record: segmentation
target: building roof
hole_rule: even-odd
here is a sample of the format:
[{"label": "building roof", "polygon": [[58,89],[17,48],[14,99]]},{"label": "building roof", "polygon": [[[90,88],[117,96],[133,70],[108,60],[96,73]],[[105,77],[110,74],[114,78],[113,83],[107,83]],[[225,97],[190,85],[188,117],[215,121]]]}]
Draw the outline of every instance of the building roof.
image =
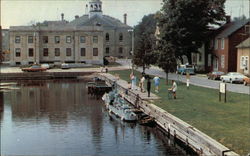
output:
[{"label": "building roof", "polygon": [[242,42],[238,45],[235,47],[240,48],[250,48],[250,37],[248,38]]},{"label": "building roof", "polygon": [[228,23],[224,25],[220,28],[218,29],[221,29],[220,33],[215,37],[217,38],[225,38],[229,36],[239,29],[245,25],[249,22],[250,22],[250,19],[246,19],[248,20],[239,20]]},{"label": "building roof", "polygon": [[70,22],[69,21],[69,25],[76,26],[90,26],[99,25],[104,27],[121,28],[131,28],[131,27],[123,23],[119,20],[115,18],[105,15],[100,16],[98,15],[92,16],[94,17],[89,18],[89,15],[84,15],[80,17]]}]

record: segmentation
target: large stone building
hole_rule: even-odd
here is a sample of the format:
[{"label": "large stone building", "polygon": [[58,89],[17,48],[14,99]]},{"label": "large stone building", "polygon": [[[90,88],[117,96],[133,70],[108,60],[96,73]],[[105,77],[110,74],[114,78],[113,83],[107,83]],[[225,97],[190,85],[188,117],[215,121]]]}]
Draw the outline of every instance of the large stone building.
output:
[{"label": "large stone building", "polygon": [[111,56],[123,58],[130,56],[131,46],[131,33],[127,32],[132,28],[126,24],[126,14],[124,14],[124,23],[123,23],[117,19],[102,14],[102,2],[99,0],[91,0],[87,6],[86,4],[86,9],[89,9],[89,13],[80,17],[76,15],[73,21],[69,22],[64,19],[64,14],[61,15],[62,17],[60,21],[46,21],[40,24],[33,26],[14,26],[9,28],[10,46],[10,65],[23,65],[37,63],[84,63],[103,64],[103,56]]}]

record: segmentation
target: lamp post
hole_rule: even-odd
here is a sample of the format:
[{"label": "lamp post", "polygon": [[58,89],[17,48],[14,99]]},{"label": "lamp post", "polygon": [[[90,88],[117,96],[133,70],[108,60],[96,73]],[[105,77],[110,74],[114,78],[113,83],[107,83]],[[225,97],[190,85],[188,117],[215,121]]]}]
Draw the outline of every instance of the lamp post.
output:
[{"label": "lamp post", "polygon": [[131,59],[132,63],[132,74],[134,71],[134,61],[133,63],[134,55],[134,29],[129,29],[128,32],[131,32],[132,38],[132,51],[131,49],[132,61]]},{"label": "lamp post", "polygon": [[38,64],[36,62],[36,33],[35,30],[33,35],[34,37],[34,64]]}]

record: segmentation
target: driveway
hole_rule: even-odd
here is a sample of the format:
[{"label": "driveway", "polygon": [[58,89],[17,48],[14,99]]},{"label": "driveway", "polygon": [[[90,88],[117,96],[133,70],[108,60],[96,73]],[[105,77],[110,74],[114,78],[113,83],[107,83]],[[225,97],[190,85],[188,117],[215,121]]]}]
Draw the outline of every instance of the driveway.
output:
[{"label": "driveway", "polygon": [[[198,75],[192,75],[190,78],[190,84],[194,85],[208,88],[219,89],[219,85],[221,82],[222,81],[209,80],[205,75],[201,75],[197,74]],[[231,84],[227,83],[227,90],[232,92],[248,94],[250,95],[250,86],[245,86],[242,84]],[[157,67],[153,66],[148,69],[146,69],[146,73],[148,74],[155,75],[165,78],[166,76],[165,72],[161,69]],[[177,80],[182,82],[186,82],[186,78],[185,76],[173,73],[169,73],[169,79],[173,80]],[[117,62],[128,68],[131,68],[131,65],[130,60],[118,60]],[[139,68],[135,70],[142,72],[142,68]]]}]

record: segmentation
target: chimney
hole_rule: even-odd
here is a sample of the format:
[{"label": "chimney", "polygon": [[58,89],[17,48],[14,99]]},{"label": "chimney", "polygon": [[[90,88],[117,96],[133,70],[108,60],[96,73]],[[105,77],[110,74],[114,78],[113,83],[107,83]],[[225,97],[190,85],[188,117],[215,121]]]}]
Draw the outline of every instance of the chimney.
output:
[{"label": "chimney", "polygon": [[127,24],[127,14],[125,12],[124,17],[124,24]]},{"label": "chimney", "polygon": [[75,19],[78,19],[79,17],[79,15],[77,15],[76,14]]},{"label": "chimney", "polygon": [[226,23],[230,23],[231,21],[231,16],[226,16]]},{"label": "chimney", "polygon": [[61,16],[61,20],[64,21],[64,14],[62,12]]}]

